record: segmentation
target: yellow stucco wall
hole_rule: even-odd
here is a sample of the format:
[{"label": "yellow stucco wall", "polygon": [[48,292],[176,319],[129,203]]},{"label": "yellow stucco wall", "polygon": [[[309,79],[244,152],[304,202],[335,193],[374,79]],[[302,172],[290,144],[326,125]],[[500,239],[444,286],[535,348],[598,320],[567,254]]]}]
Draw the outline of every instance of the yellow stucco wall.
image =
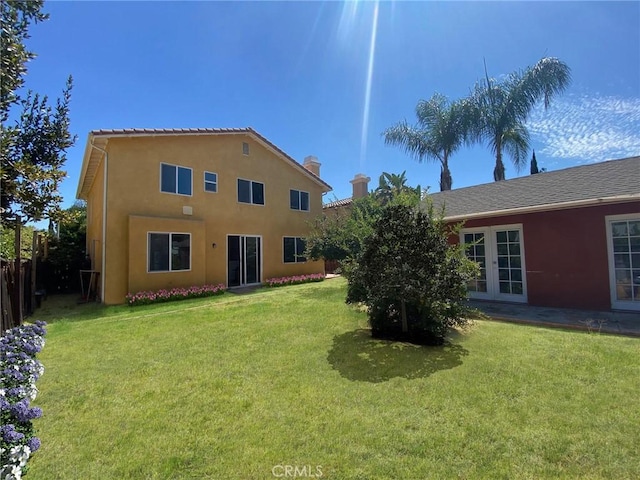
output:
[{"label": "yellow stucco wall", "polygon": [[[131,215],[129,219],[128,272],[128,290],[132,293],[151,290],[168,289],[176,287],[186,287],[205,284],[206,278],[205,263],[198,260],[205,257],[205,226],[204,221],[155,217],[147,217]],[[148,272],[147,240],[150,232],[190,233],[191,237],[191,266],[189,270],[173,272]]]},{"label": "yellow stucco wall", "polygon": [[95,178],[87,199],[87,231],[86,242],[87,240],[86,252],[90,255],[92,264],[92,270],[101,271],[102,259],[102,228],[104,179],[103,160]]},{"label": "yellow stucco wall", "polygon": [[[186,136],[165,136],[110,138],[106,148],[109,156],[108,177],[105,304],[122,303],[128,292],[190,285],[227,283],[227,235],[253,235],[262,237],[262,281],[272,277],[323,272],[323,262],[285,264],[283,260],[283,236],[304,237],[309,231],[308,223],[322,213],[322,186],[247,135],[218,135]],[[190,272],[147,273],[147,235],[149,231],[183,232],[192,234],[192,267]],[[160,192],[160,162],[192,168],[192,196],[187,196]],[[237,178],[264,183],[265,206],[237,202]],[[305,212],[289,209],[290,188],[310,193],[310,211]],[[204,190],[204,171],[218,173],[218,192],[213,194]],[[95,203],[101,195],[98,186],[102,181],[99,174],[90,193],[92,221],[97,221]],[[242,153],[242,142],[249,143],[249,156]],[[90,236],[99,230],[91,224],[87,229]],[[190,208],[192,215],[184,214],[184,207]]]}]

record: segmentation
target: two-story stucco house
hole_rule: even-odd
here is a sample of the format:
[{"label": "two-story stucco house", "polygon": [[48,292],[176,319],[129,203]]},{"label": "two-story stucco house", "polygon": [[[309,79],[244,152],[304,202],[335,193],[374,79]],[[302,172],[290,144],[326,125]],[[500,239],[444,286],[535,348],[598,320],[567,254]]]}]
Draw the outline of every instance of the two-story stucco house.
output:
[{"label": "two-story stucco house", "polygon": [[252,129],[145,129],[99,130],[89,133],[76,197],[87,201],[87,249],[94,271],[98,272],[98,296],[106,304],[123,303],[128,292],[221,283],[231,287],[258,284],[271,277],[323,272],[323,262],[307,261],[302,254],[310,220],[322,213],[322,196],[332,188],[319,177],[320,165],[314,157],[307,157],[303,166]]}]

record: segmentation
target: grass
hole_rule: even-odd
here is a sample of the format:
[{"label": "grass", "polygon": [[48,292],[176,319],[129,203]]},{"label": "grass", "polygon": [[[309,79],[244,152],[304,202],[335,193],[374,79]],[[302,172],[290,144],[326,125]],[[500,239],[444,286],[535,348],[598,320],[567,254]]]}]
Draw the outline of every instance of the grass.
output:
[{"label": "grass", "polygon": [[292,465],[326,479],[525,478],[637,478],[640,471],[640,339],[478,321],[469,331],[454,333],[445,347],[424,347],[373,340],[367,335],[365,314],[344,304],[345,284],[341,278],[320,283],[164,304],[133,308],[84,305],[66,309],[49,298],[38,317],[49,322],[47,343],[39,358],[47,369],[38,384],[44,416],[34,423],[43,445],[31,460],[28,479],[271,479],[286,472],[281,466]]}]

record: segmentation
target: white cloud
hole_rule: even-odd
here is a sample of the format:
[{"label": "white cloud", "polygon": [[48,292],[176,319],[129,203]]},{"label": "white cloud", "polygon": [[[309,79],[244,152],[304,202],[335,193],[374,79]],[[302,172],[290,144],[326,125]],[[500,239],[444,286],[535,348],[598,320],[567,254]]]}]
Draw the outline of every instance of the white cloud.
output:
[{"label": "white cloud", "polygon": [[611,96],[587,95],[583,94],[557,98],[546,112],[542,106],[533,111],[527,125],[533,139],[543,144],[542,153],[554,158],[578,160],[578,163],[587,163],[631,156],[640,155],[640,98],[626,98]]}]

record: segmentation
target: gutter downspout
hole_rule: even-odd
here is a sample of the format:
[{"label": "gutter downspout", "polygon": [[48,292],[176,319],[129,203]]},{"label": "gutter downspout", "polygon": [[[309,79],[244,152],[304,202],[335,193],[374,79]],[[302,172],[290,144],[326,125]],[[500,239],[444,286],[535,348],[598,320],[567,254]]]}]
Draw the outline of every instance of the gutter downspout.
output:
[{"label": "gutter downspout", "polygon": [[107,189],[108,167],[108,155],[107,151],[93,144],[93,137],[91,140],[91,147],[94,148],[104,154],[104,169],[103,192],[102,233],[102,242],[101,249],[102,247],[101,278],[101,302],[105,303],[106,267],[106,238],[107,198]]}]

